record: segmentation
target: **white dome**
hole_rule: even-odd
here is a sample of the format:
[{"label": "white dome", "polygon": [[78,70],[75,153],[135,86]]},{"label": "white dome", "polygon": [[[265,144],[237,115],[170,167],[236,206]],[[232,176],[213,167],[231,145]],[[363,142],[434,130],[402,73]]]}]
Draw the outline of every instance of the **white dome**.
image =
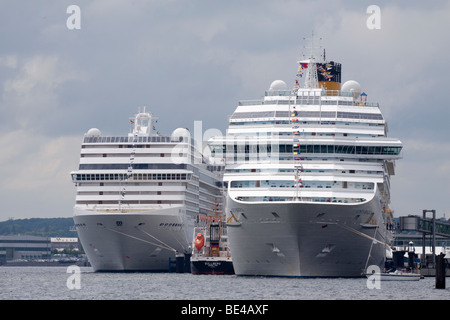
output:
[{"label": "white dome", "polygon": [[[190,133],[188,129],[184,128],[178,128],[174,130],[171,135],[172,140],[175,140],[188,142],[190,139]],[[181,139],[182,138],[184,139]]]},{"label": "white dome", "polygon": [[280,80],[276,80],[272,82],[270,86],[269,91],[275,91],[284,90],[288,90],[288,86],[287,85],[284,81]]},{"label": "white dome", "polygon": [[97,137],[101,136],[101,131],[99,129],[95,128],[91,128],[91,130],[90,128],[86,134],[86,136],[95,137],[93,136]]},{"label": "white dome", "polygon": [[361,92],[361,88],[360,84],[356,81],[352,80],[348,80],[350,81],[347,81],[342,85],[341,90],[343,92],[348,92],[352,93],[354,99],[358,98],[360,96]]}]

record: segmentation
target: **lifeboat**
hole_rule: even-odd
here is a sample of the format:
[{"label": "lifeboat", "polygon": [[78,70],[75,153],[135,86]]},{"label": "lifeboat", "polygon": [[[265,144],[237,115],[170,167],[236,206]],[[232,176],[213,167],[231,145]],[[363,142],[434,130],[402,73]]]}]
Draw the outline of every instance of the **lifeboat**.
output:
[{"label": "lifeboat", "polygon": [[200,251],[204,245],[205,241],[205,239],[202,233],[197,233],[197,235],[195,239],[194,244],[197,250]]}]

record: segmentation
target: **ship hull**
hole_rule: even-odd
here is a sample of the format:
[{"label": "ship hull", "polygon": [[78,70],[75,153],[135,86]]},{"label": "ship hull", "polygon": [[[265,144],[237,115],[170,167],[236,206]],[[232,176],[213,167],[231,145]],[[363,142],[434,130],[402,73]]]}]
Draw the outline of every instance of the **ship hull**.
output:
[{"label": "ship hull", "polygon": [[91,265],[95,271],[149,271],[156,272],[161,271],[165,272],[170,269],[169,259],[175,260],[175,252],[188,252],[193,233],[194,219],[187,217],[183,212],[182,207],[169,207],[171,208],[123,213],[110,213],[90,211],[75,208],[73,217],[80,241]]},{"label": "ship hull", "polygon": [[[227,197],[227,212],[234,212],[228,218],[228,227],[229,241],[235,273],[239,275],[313,277],[362,277],[367,265],[376,265],[384,269],[386,250],[385,244],[375,242],[373,238],[385,243],[390,241],[390,234],[385,228],[381,205],[376,193],[371,200],[361,204],[305,203],[300,202],[278,203],[246,203]],[[373,224],[374,220],[379,227]]]},{"label": "ship hull", "polygon": [[228,258],[211,258],[197,259],[193,260],[191,259],[191,274],[208,274],[215,275],[234,274],[234,270],[232,260]]}]

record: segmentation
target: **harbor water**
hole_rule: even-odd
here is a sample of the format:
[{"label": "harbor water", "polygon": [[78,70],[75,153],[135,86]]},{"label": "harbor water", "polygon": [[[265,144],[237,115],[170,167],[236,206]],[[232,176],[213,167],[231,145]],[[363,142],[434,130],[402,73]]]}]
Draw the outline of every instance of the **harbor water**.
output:
[{"label": "harbor water", "polygon": [[96,273],[89,267],[75,267],[76,272],[65,266],[59,267],[0,267],[0,300],[252,300],[256,301],[261,300],[450,300],[450,289],[435,289],[435,278],[427,277],[418,281],[381,281],[379,289],[370,286],[367,278],[291,278],[245,277],[233,275],[200,275],[172,273]]}]

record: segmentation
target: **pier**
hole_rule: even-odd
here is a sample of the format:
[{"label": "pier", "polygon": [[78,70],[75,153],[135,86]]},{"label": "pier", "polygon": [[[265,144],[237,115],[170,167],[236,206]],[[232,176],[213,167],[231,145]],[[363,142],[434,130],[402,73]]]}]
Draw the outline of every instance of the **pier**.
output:
[{"label": "pier", "polygon": [[176,252],[175,257],[175,259],[169,258],[168,265],[168,272],[171,273],[175,272],[176,273],[191,273],[191,265],[190,263],[191,255],[192,254],[187,252],[183,253]]},{"label": "pier", "polygon": [[[422,234],[422,253],[420,257],[420,271],[423,276],[439,276],[441,277],[450,276],[449,263],[449,259],[450,251],[445,254],[436,255],[436,237],[445,238],[450,238],[450,221],[441,221],[436,219],[436,210],[423,210],[422,217],[411,215],[400,217],[400,223],[399,227],[400,231],[410,231],[417,232]],[[431,256],[428,257],[426,253],[426,243],[427,237],[430,238]],[[431,217],[427,216],[431,213]]]}]

